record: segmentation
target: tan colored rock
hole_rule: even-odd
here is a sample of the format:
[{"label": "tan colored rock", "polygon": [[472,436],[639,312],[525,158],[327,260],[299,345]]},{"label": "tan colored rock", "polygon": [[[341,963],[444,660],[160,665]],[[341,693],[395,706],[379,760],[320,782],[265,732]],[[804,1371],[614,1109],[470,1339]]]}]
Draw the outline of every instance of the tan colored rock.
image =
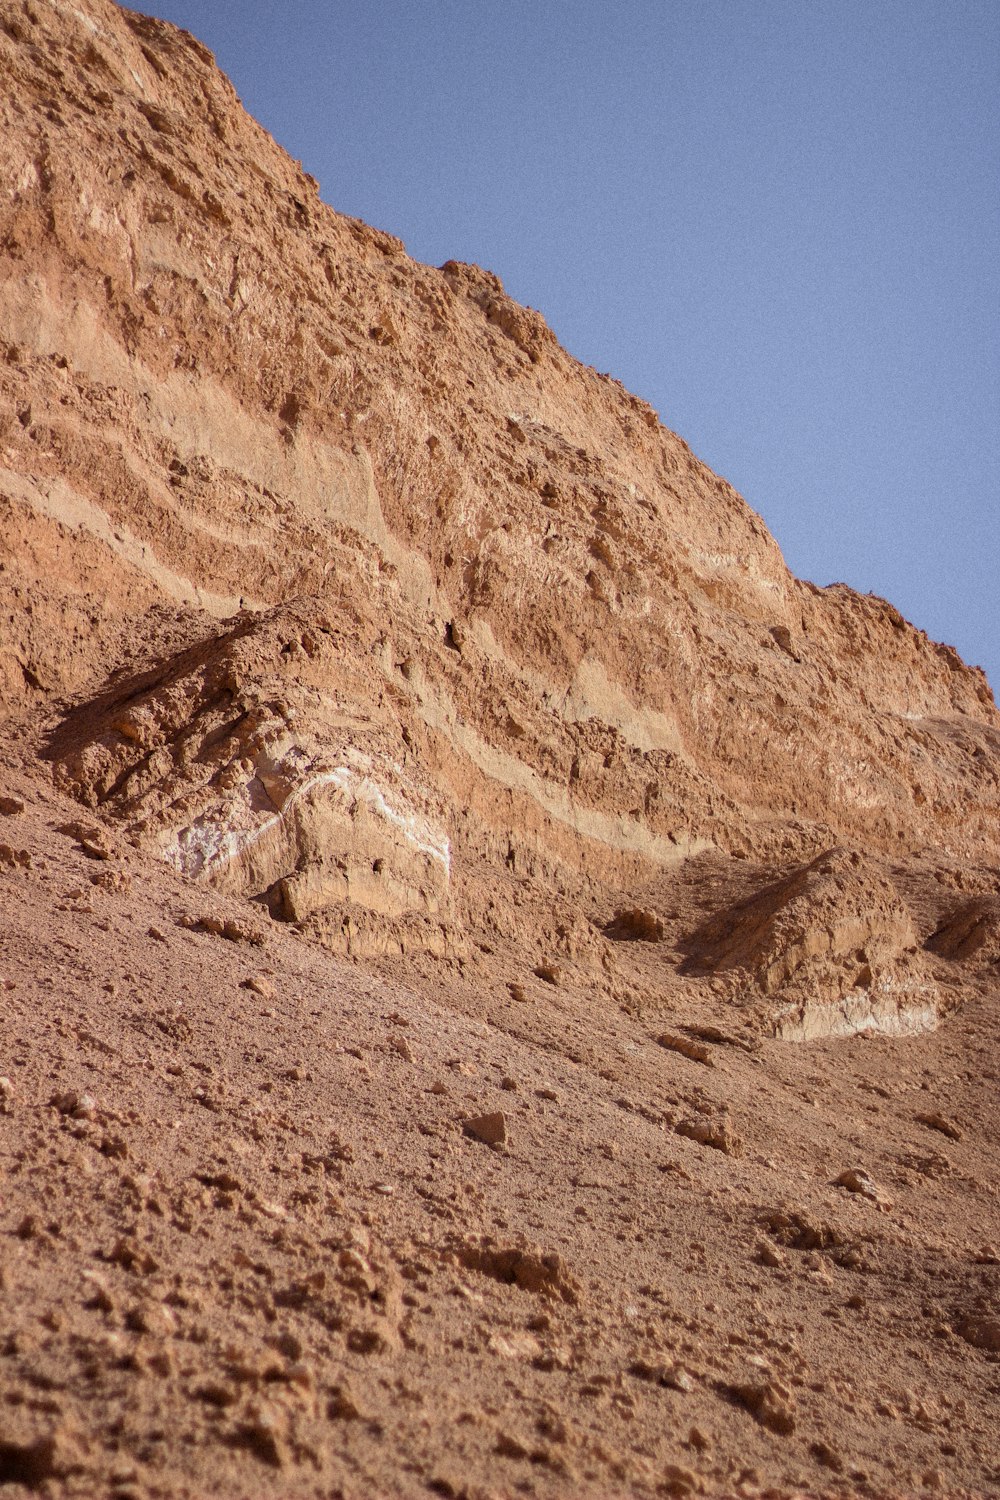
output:
[{"label": "tan colored rock", "polygon": [[675,1133],[685,1138],[720,1151],[729,1156],[741,1156],[743,1151],[742,1143],[731,1127],[727,1118],[709,1118],[702,1116],[682,1119],[675,1125]]},{"label": "tan colored rock", "polygon": [[964,1131],[954,1120],[946,1116],[939,1111],[932,1111],[919,1114],[915,1117],[918,1122],[942,1134],[955,1141],[963,1140]]},{"label": "tan colored rock", "polygon": [[755,1375],[745,1381],[735,1383],[729,1388],[733,1397],[747,1407],[761,1425],[782,1436],[789,1436],[796,1428],[796,1404],[794,1395],[790,1387],[774,1377]]},{"label": "tan colored rock", "polygon": [[866,1198],[884,1208],[891,1206],[888,1200],[869,1174],[862,1169],[851,1168],[844,1171],[836,1178],[837,1185],[844,1187],[850,1192]]},{"label": "tan colored rock", "polygon": [[952,909],[927,942],[928,950],[959,963],[975,962],[976,967],[995,965],[1000,959],[1000,900],[995,896],[981,896],[963,902]]},{"label": "tan colored rock", "polygon": [[958,1322],[958,1332],[965,1341],[977,1348],[993,1353],[1000,1353],[1000,1317],[996,1316],[971,1314],[963,1317]]},{"label": "tan colored rock", "polygon": [[617,912],[606,930],[607,935],[617,941],[633,941],[657,942],[663,939],[664,931],[663,920],[647,909],[635,907],[623,909]]},{"label": "tan colored rock", "polygon": [[494,1112],[465,1119],[462,1123],[463,1133],[467,1136],[490,1146],[499,1147],[506,1143],[507,1137],[506,1118],[502,1112]]},{"label": "tan colored rock", "polygon": [[687,1037],[665,1032],[656,1037],[658,1045],[668,1050],[673,1051],[710,1067],[715,1066],[715,1060],[709,1046]]}]

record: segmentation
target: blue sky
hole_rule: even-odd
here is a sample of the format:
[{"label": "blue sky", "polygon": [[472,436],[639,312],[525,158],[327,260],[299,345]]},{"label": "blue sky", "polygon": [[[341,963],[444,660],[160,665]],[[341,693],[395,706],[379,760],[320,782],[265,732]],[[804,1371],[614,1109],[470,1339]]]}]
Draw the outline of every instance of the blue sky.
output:
[{"label": "blue sky", "polygon": [[1000,691],[1000,611],[994,608],[1000,564],[1000,6],[981,0],[286,0],[165,0],[142,8],[188,27],[212,49],[249,109],[319,181],[326,202],[399,235],[419,261],[473,260],[498,272],[512,296],[541,310],[566,348],[639,394],[762,514],[796,573],[822,583],[840,580],[889,597],[912,621],[986,669]]}]

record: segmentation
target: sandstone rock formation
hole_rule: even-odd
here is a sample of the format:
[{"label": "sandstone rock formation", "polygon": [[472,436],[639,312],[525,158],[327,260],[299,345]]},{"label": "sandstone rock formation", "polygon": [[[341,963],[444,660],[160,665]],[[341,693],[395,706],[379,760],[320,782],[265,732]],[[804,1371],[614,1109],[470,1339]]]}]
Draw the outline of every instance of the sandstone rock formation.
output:
[{"label": "sandstone rock formation", "polygon": [[998,857],[997,716],[985,679],[910,627],[885,602],[795,581],[758,518],[632,395],[565,356],[537,314],[515,307],[492,274],[451,262],[438,271],[409,262],[397,240],[336,215],[243,110],[201,46],[168,26],[99,5],[10,12],[4,49],[8,192],[3,201],[4,466],[0,478],[9,560],[0,579],[9,629],[4,658],[5,701],[13,712],[65,692],[94,699],[53,736],[60,781],[149,839],[181,870],[270,901],[276,913],[342,934],[345,908],[413,926],[439,951],[442,924],[489,928],[490,895],[470,890],[464,871],[492,865],[573,897],[630,886],[706,847],[753,859],[810,859],[839,840],[894,857],[935,849],[953,859]]},{"label": "sandstone rock formation", "polygon": [[835,848],[730,910],[714,915],[692,938],[696,948],[688,968],[711,972],[736,971],[739,1000],[745,1003],[757,996],[771,1002],[768,1017],[777,1035],[799,1039],[864,1031],[920,1031],[936,1024],[939,995],[920,954],[913,922],[893,885],[860,855]]},{"label": "sandstone rock formation", "polygon": [[[794,579],[760,518],[634,395],[566,355],[538,312],[515,305],[488,270],[417,265],[392,236],[337,214],[255,121],[194,37],[104,0],[0,0],[0,735],[0,990],[10,1051],[0,1083],[5,1171],[0,1483],[51,1494],[698,1494],[984,1494],[999,1478],[989,1445],[997,1225],[989,1110],[1000,955],[1000,719],[986,679],[876,598]],[[886,1183],[876,1202],[838,1182]]]}]

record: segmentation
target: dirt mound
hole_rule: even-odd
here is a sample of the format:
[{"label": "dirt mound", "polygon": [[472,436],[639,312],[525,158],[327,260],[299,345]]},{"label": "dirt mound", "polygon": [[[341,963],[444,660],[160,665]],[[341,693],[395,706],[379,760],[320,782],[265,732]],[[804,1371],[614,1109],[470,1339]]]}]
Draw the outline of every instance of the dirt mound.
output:
[{"label": "dirt mound", "polygon": [[939,994],[920,956],[913,922],[892,883],[873,863],[857,853],[836,847],[728,910],[714,915],[690,937],[687,972],[725,974],[737,1004],[755,1006],[775,1035],[798,1040],[870,1030],[897,1033],[915,1032],[934,1027],[938,1016]]}]

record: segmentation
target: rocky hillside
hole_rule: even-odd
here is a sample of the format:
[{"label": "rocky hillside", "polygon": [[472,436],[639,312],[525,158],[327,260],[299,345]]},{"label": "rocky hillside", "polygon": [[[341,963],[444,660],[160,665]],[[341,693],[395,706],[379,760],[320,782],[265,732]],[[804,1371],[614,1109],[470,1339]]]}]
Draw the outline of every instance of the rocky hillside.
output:
[{"label": "rocky hillside", "polygon": [[[15,819],[51,807],[47,833],[0,846],[11,912],[56,856],[42,847],[62,827],[105,878],[97,899],[127,911],[136,870],[159,913],[203,900],[217,938],[245,937],[309,968],[312,998],[353,960],[426,1019],[429,996],[457,1025],[498,1027],[532,1058],[570,1053],[598,1093],[623,1075],[614,1048],[657,1046],[655,1068],[635,1061],[638,1115],[700,1154],[737,1158],[725,1094],[661,1098],[657,1068],[734,1070],[727,1096],[752,1099],[754,1070],[798,1042],[880,1033],[901,1058],[962,1007],[981,1017],[995,998],[1000,935],[1000,720],[985,678],[876,598],[795,580],[759,517],[634,395],[566,355],[538,312],[515,305],[491,272],[451,261],[438,270],[412,262],[397,239],[337,213],[244,109],[205,48],[188,34],[99,0],[0,0],[0,619],[0,697]],[[462,1239],[446,1250],[462,1267],[576,1306],[576,1283],[546,1262],[502,1260]],[[735,1474],[707,1454],[733,1435],[691,1443],[673,1489],[627,1462],[615,1484],[679,1494]],[[59,1486],[91,1460],[33,1465],[31,1442],[0,1434],[0,1482]],[[820,1256],[849,1242],[847,1231],[803,1226],[805,1210],[773,1229],[779,1243]],[[793,1394],[747,1396],[749,1377],[722,1385],[772,1433],[786,1430]],[[257,1419],[243,1413],[229,1447],[276,1470],[292,1462],[294,1442],[245,1437]],[[814,1432],[788,1485],[841,1473]],[[55,1105],[54,1127],[76,1130],[90,1108]],[[962,1494],[983,1481],[980,1460],[965,1446]],[[515,1356],[546,1360],[541,1322]],[[201,1187],[232,1199],[217,1162]],[[684,1391],[647,1360],[646,1384]],[[870,1486],[902,1484],[872,1458]],[[574,1487],[538,1460],[546,1488]],[[764,1266],[784,1266],[788,1250],[764,1249]],[[598,1494],[615,1471],[594,1459]]]}]

